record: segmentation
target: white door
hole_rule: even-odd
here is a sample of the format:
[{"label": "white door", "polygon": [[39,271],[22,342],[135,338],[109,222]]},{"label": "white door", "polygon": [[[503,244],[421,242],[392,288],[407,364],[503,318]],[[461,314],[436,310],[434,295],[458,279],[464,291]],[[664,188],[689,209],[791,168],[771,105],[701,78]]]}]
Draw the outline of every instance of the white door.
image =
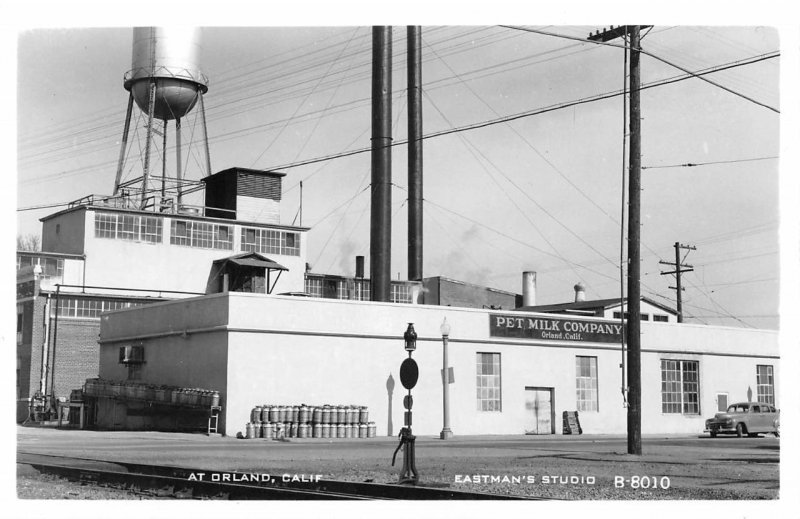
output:
[{"label": "white door", "polygon": [[533,388],[527,387],[525,395],[525,434],[552,434],[552,402],[551,389],[547,388]]}]

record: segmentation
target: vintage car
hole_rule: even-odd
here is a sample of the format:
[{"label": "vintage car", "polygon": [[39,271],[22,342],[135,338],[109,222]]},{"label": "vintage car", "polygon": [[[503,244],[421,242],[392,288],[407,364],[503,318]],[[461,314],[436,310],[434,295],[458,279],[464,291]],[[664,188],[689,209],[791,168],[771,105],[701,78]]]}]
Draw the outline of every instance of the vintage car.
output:
[{"label": "vintage car", "polygon": [[716,413],[715,417],[705,421],[705,431],[710,433],[710,437],[715,437],[719,434],[735,434],[739,437],[746,435],[752,437],[756,436],[760,433],[771,433],[779,437],[779,410],[770,404],[759,402],[743,402],[730,405],[725,412]]}]

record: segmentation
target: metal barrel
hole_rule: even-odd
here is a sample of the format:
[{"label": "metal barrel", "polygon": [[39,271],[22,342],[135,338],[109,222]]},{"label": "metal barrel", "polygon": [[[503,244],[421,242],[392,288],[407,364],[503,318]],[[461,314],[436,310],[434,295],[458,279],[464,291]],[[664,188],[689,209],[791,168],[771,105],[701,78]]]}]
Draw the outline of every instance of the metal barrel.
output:
[{"label": "metal barrel", "polygon": [[366,406],[362,406],[359,411],[359,423],[365,423],[365,424],[369,422],[369,414],[368,407]]},{"label": "metal barrel", "polygon": [[324,438],[330,438],[331,426],[327,423],[323,423],[321,429],[321,437]]},{"label": "metal barrel", "polygon": [[330,424],[331,420],[331,409],[329,405],[325,405],[323,408],[321,415],[321,423],[326,424]]},{"label": "metal barrel", "polygon": [[274,423],[279,421],[279,407],[274,405],[269,407],[269,421]]},{"label": "metal barrel", "polygon": [[304,404],[300,406],[300,407],[297,421],[304,424],[308,422],[309,422],[309,408]]},{"label": "metal barrel", "polygon": [[254,425],[251,423],[247,423],[246,426],[246,433],[245,435],[246,439],[253,439],[254,437]]},{"label": "metal barrel", "polygon": [[320,423],[314,423],[313,426],[312,433],[312,437],[315,438],[321,438],[322,436],[322,424]]},{"label": "metal barrel", "polygon": [[358,437],[361,438],[367,438],[367,430],[368,426],[363,423],[358,426]]},{"label": "metal barrel", "polygon": [[313,407],[312,418],[312,422],[316,424],[321,423],[322,423],[322,408],[318,406]]}]

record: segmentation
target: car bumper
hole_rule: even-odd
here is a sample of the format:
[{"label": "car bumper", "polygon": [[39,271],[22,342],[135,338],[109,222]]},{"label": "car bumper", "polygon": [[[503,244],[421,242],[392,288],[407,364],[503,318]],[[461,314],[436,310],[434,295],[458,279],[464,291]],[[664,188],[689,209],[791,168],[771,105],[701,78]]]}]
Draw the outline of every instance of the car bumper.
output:
[{"label": "car bumper", "polygon": [[734,425],[720,424],[707,424],[704,432],[715,433],[735,433],[736,429]]}]

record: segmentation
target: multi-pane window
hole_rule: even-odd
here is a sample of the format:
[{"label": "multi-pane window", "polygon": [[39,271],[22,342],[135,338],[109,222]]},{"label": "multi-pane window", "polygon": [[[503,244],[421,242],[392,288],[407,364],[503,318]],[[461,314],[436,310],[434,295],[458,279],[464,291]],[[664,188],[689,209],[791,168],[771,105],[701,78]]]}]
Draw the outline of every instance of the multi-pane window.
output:
[{"label": "multi-pane window", "polygon": [[171,230],[170,243],[176,245],[182,245],[200,248],[208,248],[215,249],[232,250],[233,246],[231,226],[211,223],[188,220],[172,220],[171,225]]},{"label": "multi-pane window", "polygon": [[500,353],[478,353],[477,355],[477,376],[476,380],[477,392],[477,409],[480,411],[501,411],[501,376]]},{"label": "multi-pane window", "polygon": [[34,267],[38,265],[42,268],[41,276],[45,278],[63,277],[64,259],[32,256],[17,256],[17,270],[19,270],[23,267],[30,266]]},{"label": "multi-pane window", "polygon": [[576,398],[578,411],[598,411],[598,386],[597,363],[597,357],[580,356],[576,356]]},{"label": "multi-pane window", "polygon": [[392,283],[390,289],[390,298],[391,302],[396,303],[412,303],[411,292],[411,285],[402,284],[396,283]]},{"label": "multi-pane window", "polygon": [[668,316],[664,315],[653,314],[653,321],[660,322],[668,322]]},{"label": "multi-pane window", "polygon": [[662,413],[699,414],[699,365],[697,361],[672,360],[661,359],[662,397]]},{"label": "multi-pane window", "polygon": [[95,237],[118,239],[133,241],[141,241],[153,243],[162,243],[162,218],[141,215],[98,212],[95,215]]},{"label": "multi-pane window", "polygon": [[323,297],[322,280],[321,278],[306,277],[305,282],[305,292],[313,297]]},{"label": "multi-pane window", "polygon": [[300,238],[298,233],[271,229],[255,228],[243,227],[241,231],[241,250],[256,252],[264,254],[273,254],[293,256],[300,256]]},{"label": "multi-pane window", "polygon": [[357,300],[368,301],[371,299],[371,291],[370,282],[362,279],[355,280],[353,299]]},{"label": "multi-pane window", "polygon": [[774,388],[774,380],[773,365],[757,365],[757,401],[775,405]]},{"label": "multi-pane window", "polygon": [[69,318],[99,318],[101,313],[116,310],[137,306],[144,304],[143,302],[135,301],[129,301],[114,299],[88,298],[60,297],[58,301],[58,316]]}]

